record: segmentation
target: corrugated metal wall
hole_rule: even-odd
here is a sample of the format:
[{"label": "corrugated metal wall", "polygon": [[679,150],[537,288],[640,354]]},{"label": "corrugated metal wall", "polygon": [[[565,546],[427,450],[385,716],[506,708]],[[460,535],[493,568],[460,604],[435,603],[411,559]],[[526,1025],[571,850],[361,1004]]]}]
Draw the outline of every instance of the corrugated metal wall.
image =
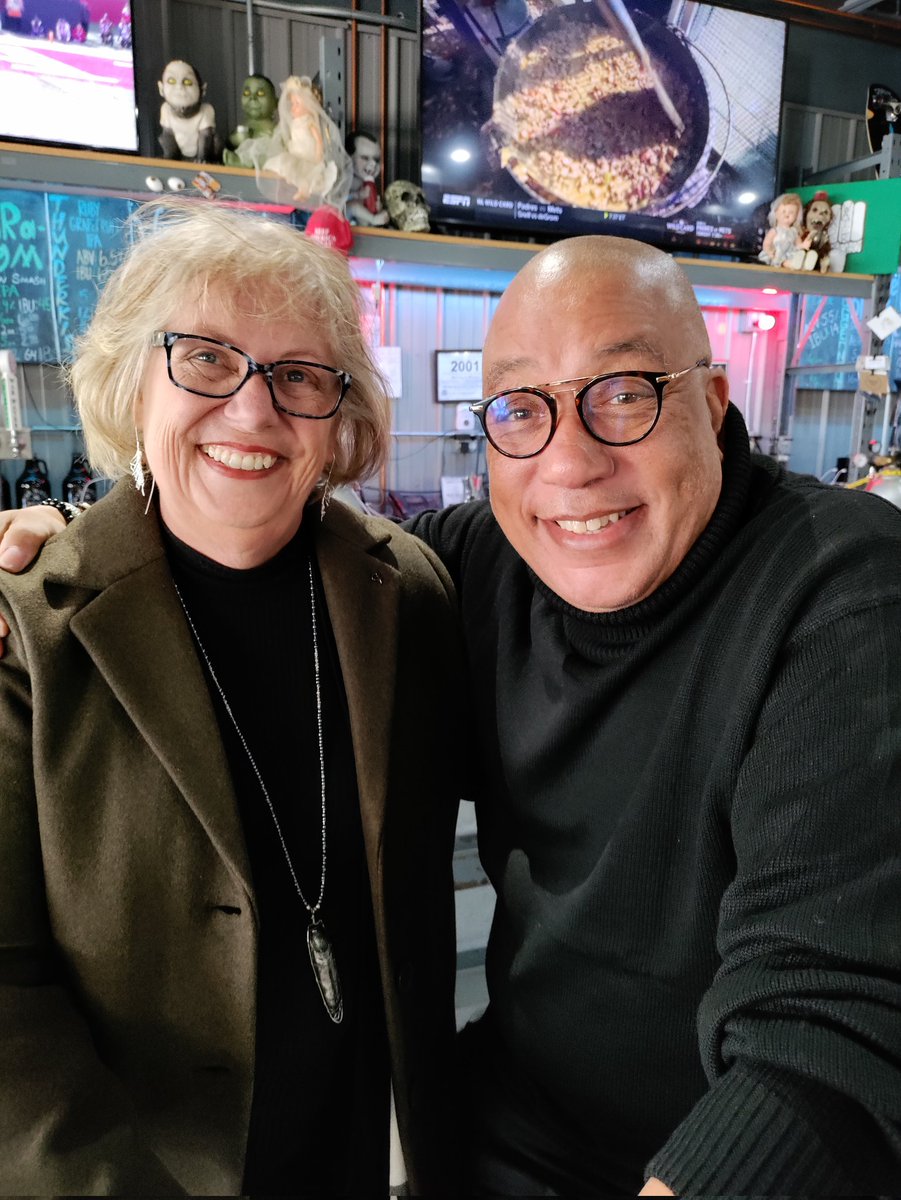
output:
[{"label": "corrugated metal wall", "polygon": [[[270,8],[258,0],[254,5],[254,69],[278,84],[290,74],[315,76],[320,69],[322,39],[340,42],[346,69],[343,91],[347,127],[367,128],[383,141],[384,182],[399,178],[419,178],[418,108],[419,40],[417,22],[397,4],[390,24],[367,24],[365,9],[354,10],[340,3],[327,6],[333,9],[348,8],[347,17],[321,17],[283,6]],[[167,57],[183,57],[193,62],[207,83],[207,97],[216,110],[218,127],[223,134],[237,126],[240,114],[240,85],[248,71],[248,37],[246,5],[236,0],[159,0],[167,15],[162,25],[169,41],[162,49]]]},{"label": "corrugated metal wall", "polygon": [[499,297],[497,292],[453,290],[440,285],[440,273],[436,270],[436,287],[418,287],[367,279],[363,286],[375,317],[375,340],[382,345],[402,347],[403,396],[394,402],[392,454],[385,481],[389,489],[402,493],[436,492],[442,475],[462,476],[483,473],[484,463],[481,441],[475,451],[469,446],[469,439],[443,436],[454,432],[456,405],[436,402],[434,351],[438,349],[480,349]]},{"label": "corrugated metal wall", "polygon": [[[801,185],[802,175],[845,163],[870,153],[863,116],[788,103],[782,105],[782,121],[779,160],[780,191],[786,191]],[[852,178],[874,178],[873,169],[863,173],[856,173]]]}]

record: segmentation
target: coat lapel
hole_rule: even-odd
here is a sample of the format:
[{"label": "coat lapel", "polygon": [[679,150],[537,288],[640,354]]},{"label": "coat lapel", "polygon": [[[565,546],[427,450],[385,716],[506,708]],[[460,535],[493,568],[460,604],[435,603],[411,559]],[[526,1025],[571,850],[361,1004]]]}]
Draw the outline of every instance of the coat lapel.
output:
[{"label": "coat lapel", "polygon": [[363,827],[372,876],[376,880],[384,823],[396,671],[400,572],[376,552],[387,540],[383,523],[361,519],[339,503],[333,503],[317,535],[316,550],[341,667],[349,709]]},{"label": "coat lapel", "polygon": [[[51,603],[54,587],[70,593],[73,586],[94,593],[73,617],[70,626],[119,702],[185,799],[229,868],[253,897],[249,865],[236,802],[206,681],[172,584],[156,519],[143,513],[143,502],[127,480],[72,527],[69,553],[45,583]],[[400,573],[377,552],[388,539],[383,523],[362,518],[334,502],[316,536],[316,550],[348,701],[364,835],[373,879],[377,879],[384,822],[395,684]]]},{"label": "coat lapel", "polygon": [[143,516],[142,501],[119,486],[112,495],[73,526],[75,570],[47,578],[48,599],[55,586],[81,586],[97,593],[73,616],[70,627],[121,705],[184,798],[230,870],[253,898],[249,866],[235,797],[207,684],[173,587],[155,518]]}]

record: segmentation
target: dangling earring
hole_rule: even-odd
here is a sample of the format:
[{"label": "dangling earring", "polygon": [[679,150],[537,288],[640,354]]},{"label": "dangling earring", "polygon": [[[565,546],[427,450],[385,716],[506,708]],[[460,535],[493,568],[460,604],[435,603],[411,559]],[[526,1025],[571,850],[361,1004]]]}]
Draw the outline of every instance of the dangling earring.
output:
[{"label": "dangling earring", "polygon": [[153,496],[155,487],[155,478],[151,476],[151,483],[144,512],[145,517],[147,515],[151,506]]},{"label": "dangling earring", "polygon": [[321,502],[320,517],[321,521],[324,520],[325,515],[330,503],[333,491],[330,485],[330,479],[335,460],[333,455],[323,488]]},{"label": "dangling earring", "polygon": [[135,488],[140,492],[142,496],[145,494],[145,475],[143,465],[143,453],[137,428],[135,426],[135,432],[136,450],[130,462],[130,470],[134,483]]}]

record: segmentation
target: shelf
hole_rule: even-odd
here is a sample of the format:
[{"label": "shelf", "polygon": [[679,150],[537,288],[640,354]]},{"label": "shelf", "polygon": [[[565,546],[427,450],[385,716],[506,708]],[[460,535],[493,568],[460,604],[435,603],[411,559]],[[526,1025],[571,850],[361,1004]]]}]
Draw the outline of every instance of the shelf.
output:
[{"label": "shelf", "polygon": [[[192,182],[199,170],[205,170],[221,183],[220,198],[227,196],[249,204],[264,204],[252,171],[240,168],[84,150],[60,149],[0,141],[0,178],[6,186],[45,190],[48,186],[143,199],[165,196],[148,190],[145,179],[152,174],[165,182],[172,175],[184,181],[186,194],[195,192]],[[354,227],[354,258],[453,268],[517,272],[543,245],[478,237],[431,234],[407,234],[402,231]],[[872,293],[874,277],[870,275],[802,272],[774,269],[758,263],[732,262],[725,259],[676,256],[692,283],[700,286],[757,289],[773,287],[783,292],[868,298]]]},{"label": "shelf", "polygon": [[[516,272],[544,245],[473,237],[461,237],[432,234],[406,234],[399,231],[354,227],[353,257],[425,265]],[[776,269],[757,263],[732,262],[723,259],[675,256],[692,283],[699,286],[753,289],[774,288],[781,292],[804,294],[867,297],[871,295],[874,276],[850,273],[830,274]]]},{"label": "shelf", "polygon": [[257,188],[254,171],[217,164],[205,164],[85,150],[61,149],[0,141],[0,178],[5,186],[42,190],[57,187],[145,200],[174,194],[170,189],[158,194],[147,187],[147,176],[156,176],[165,184],[171,176],[184,182],[184,194],[197,193],[192,182],[200,170],[204,170],[221,184],[219,196],[237,199],[246,204],[268,204]]}]

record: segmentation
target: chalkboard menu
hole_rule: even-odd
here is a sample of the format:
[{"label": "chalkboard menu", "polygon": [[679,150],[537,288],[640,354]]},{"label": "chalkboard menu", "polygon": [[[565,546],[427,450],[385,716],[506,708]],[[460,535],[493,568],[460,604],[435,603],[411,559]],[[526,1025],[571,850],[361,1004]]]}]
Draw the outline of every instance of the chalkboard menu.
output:
[{"label": "chalkboard menu", "polygon": [[135,203],[125,199],[2,189],[0,193],[0,348],[13,350],[20,363],[59,362],[71,356],[75,336],[85,328],[93,312],[99,290],[126,250],[126,237],[123,224]]}]

